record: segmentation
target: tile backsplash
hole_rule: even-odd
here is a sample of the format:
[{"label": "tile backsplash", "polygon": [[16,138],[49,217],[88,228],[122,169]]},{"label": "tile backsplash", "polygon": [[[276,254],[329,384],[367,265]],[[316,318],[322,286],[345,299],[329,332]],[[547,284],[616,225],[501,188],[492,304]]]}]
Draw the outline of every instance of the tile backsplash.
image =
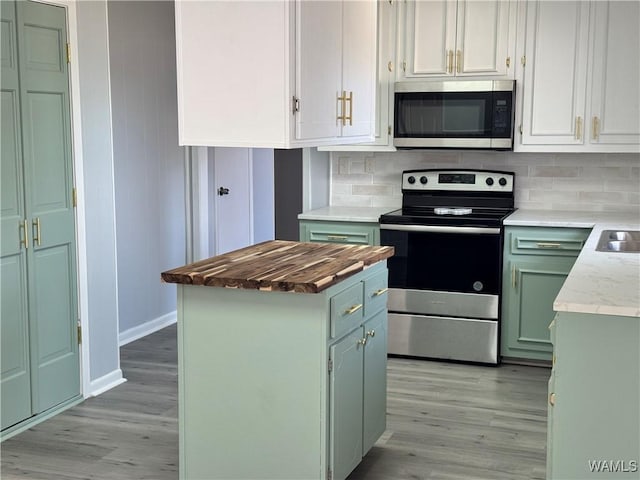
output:
[{"label": "tile backsplash", "polygon": [[331,156],[331,205],[342,206],[386,206],[397,207],[401,205],[401,174],[402,170],[425,168],[470,168],[511,171],[516,173],[516,189],[515,202],[517,208],[560,210],[640,212],[640,154],[521,153],[505,152],[430,152],[422,150],[394,152],[333,152]]}]

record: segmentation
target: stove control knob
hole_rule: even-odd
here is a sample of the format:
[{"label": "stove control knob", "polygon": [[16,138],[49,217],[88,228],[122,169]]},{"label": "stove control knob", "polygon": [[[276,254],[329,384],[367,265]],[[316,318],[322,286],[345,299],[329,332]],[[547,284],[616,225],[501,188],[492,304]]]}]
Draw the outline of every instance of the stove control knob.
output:
[{"label": "stove control knob", "polygon": [[486,183],[488,186],[492,186],[494,183],[494,179],[492,177],[488,177],[486,180]]},{"label": "stove control knob", "polygon": [[498,182],[500,186],[505,186],[507,184],[507,180],[503,177],[501,177]]},{"label": "stove control knob", "polygon": [[426,176],[421,176],[420,179],[420,183],[424,185],[425,184],[427,184],[428,180]]},{"label": "stove control knob", "polygon": [[414,176],[409,176],[407,180],[409,184],[414,184],[416,180]]}]

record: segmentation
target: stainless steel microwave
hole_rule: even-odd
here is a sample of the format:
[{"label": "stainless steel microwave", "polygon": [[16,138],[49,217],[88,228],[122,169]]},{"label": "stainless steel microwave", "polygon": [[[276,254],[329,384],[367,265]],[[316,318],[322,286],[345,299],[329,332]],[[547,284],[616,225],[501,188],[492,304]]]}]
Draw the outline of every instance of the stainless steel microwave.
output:
[{"label": "stainless steel microwave", "polygon": [[399,82],[395,84],[394,103],[394,144],[397,148],[472,149],[513,150],[513,140],[515,99],[515,80],[488,80],[454,81]]}]

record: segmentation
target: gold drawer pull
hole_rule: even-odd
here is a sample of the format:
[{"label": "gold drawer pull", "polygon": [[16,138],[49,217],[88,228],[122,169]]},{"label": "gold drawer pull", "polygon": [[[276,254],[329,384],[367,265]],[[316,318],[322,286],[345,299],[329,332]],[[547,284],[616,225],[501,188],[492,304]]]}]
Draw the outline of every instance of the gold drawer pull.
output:
[{"label": "gold drawer pull", "polygon": [[562,244],[560,243],[548,242],[537,242],[536,245],[537,247],[542,248],[561,248],[562,246]]},{"label": "gold drawer pull", "polygon": [[462,52],[461,50],[457,50],[456,55],[456,69],[457,73],[461,73],[462,71]]},{"label": "gold drawer pull", "polygon": [[346,315],[350,315],[354,313],[363,307],[363,304],[356,304],[358,305],[354,305],[348,309],[343,313]]},{"label": "gold drawer pull", "polygon": [[388,288],[383,288],[376,291],[372,294],[372,297],[376,297],[381,295],[387,292],[388,290]]},{"label": "gold drawer pull", "polygon": [[327,235],[327,239],[330,240],[348,240],[348,236],[334,235]]},{"label": "gold drawer pull", "polygon": [[367,342],[367,338],[366,337],[357,340],[357,345],[360,345],[365,346]]},{"label": "gold drawer pull", "polygon": [[555,404],[555,393],[551,393],[549,396],[549,404],[552,406],[556,405]]},{"label": "gold drawer pull", "polygon": [[373,329],[366,332],[366,337],[370,336],[371,337],[375,337],[375,329]]}]

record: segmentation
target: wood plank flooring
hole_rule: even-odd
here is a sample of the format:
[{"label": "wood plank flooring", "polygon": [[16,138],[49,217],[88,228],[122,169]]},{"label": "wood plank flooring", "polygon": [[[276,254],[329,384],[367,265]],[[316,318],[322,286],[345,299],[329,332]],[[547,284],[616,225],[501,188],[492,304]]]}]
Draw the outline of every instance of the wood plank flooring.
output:
[{"label": "wood plank flooring", "polygon": [[[525,480],[545,479],[546,414],[546,391],[549,372],[548,368],[507,365],[491,367],[391,358],[388,363],[388,406],[387,431],[351,475],[348,480],[424,480],[428,479]],[[105,480],[124,479],[175,480],[178,476],[176,329],[173,325],[121,348],[121,366],[128,381],[96,398],[92,398],[33,428],[2,443],[0,455],[2,479],[57,479],[62,480],[95,479]]]}]

